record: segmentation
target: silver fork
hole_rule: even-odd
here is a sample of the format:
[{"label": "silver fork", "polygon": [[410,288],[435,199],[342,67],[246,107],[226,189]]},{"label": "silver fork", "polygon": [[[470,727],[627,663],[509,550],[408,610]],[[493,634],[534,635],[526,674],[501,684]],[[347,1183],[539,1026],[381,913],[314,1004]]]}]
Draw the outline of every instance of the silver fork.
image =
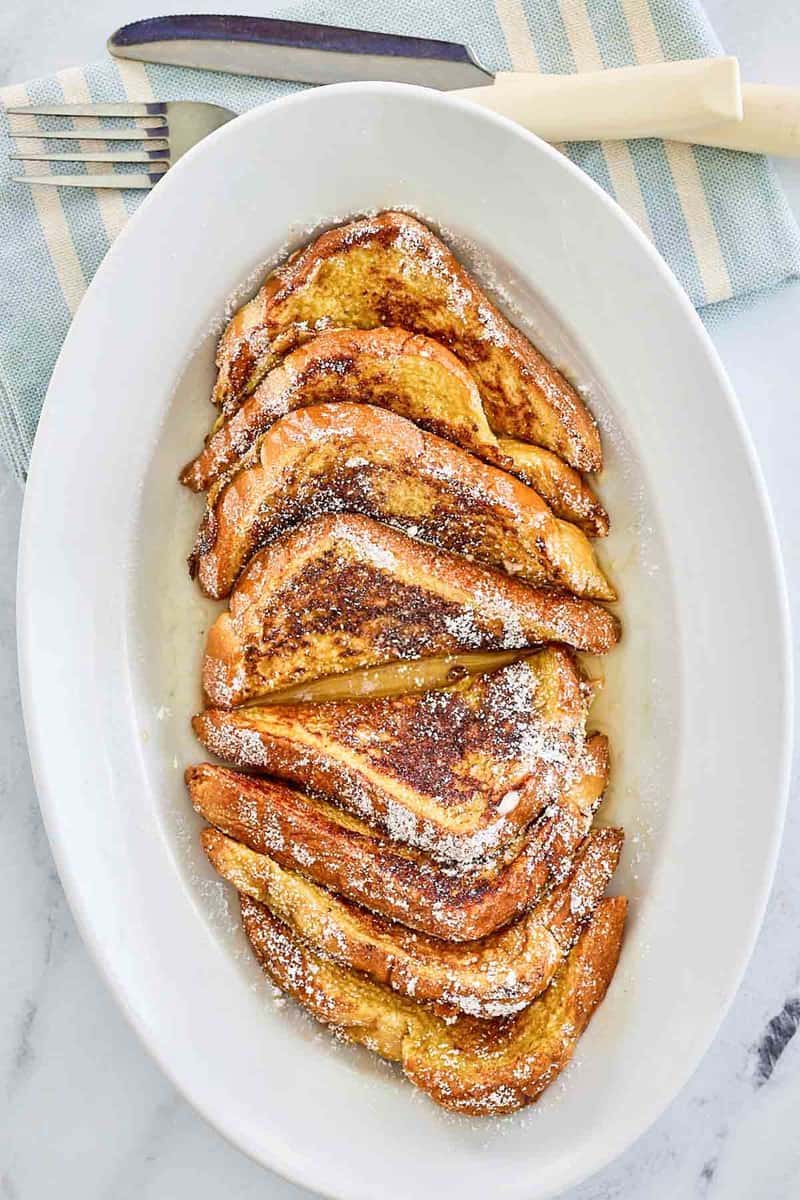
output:
[{"label": "silver fork", "polygon": [[[8,107],[8,115],[59,116],[76,118],[75,128],[53,131],[9,128],[14,140],[42,140],[55,142],[54,152],[26,152],[10,154],[9,159],[24,161],[93,163],[148,163],[146,172],[138,173],[22,175],[14,178],[15,182],[62,187],[133,189],[151,189],[175,161],[201,139],[233,118],[236,114],[220,106],[192,101],[179,102],[58,104],[54,103]],[[104,148],[89,152],[63,150],[58,147],[58,141],[143,142],[140,148],[120,150]],[[147,118],[143,124],[123,127],[81,126],[84,118]]]}]

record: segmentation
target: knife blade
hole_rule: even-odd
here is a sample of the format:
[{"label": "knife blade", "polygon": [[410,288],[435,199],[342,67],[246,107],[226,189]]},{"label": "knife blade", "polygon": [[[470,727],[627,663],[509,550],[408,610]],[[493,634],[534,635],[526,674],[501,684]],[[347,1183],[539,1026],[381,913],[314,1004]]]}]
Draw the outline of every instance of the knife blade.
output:
[{"label": "knife blade", "polygon": [[119,28],[108,40],[109,53],[117,57],[312,84],[325,84],[346,81],[385,81],[416,84],[443,90],[481,87],[492,83],[494,76],[479,63],[467,46],[458,43],[271,18],[228,15],[195,14],[158,17],[136,21]]}]

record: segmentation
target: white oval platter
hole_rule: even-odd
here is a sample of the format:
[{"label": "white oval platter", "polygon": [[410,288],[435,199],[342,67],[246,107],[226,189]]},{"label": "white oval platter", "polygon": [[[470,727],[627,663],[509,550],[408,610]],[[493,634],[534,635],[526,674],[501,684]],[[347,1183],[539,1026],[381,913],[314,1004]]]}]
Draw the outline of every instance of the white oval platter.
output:
[{"label": "white oval platter", "polygon": [[[385,84],[354,84],[309,91],[251,112],[205,140],[171,170],[118,238],[80,307],[53,377],[35,446],[24,510],[19,588],[20,662],[26,724],[43,813],[64,886],[87,943],[149,1050],[196,1108],[248,1154],[302,1184],[337,1198],[529,1200],[556,1195],[618,1155],[654,1120],[686,1080],[710,1041],[741,978],[762,917],[781,831],[788,770],[790,692],[786,603],[775,535],[759,471],[733,394],[703,327],[667,268],[631,221],[563,156],[503,119],[432,91]],[[198,702],[198,665],[204,630],[213,611],[187,579],[183,562],[199,515],[198,499],[179,489],[175,476],[209,425],[214,334],[236,289],[326,223],[389,207],[407,207],[438,227],[516,321],[585,386],[604,433],[607,464],[600,486],[615,527],[601,553],[622,594],[624,642],[604,667],[608,684],[594,720],[613,736],[613,784],[603,818],[624,823],[629,842],[615,886],[631,896],[631,914],[620,969],[569,1070],[533,1109],[499,1121],[457,1119],[437,1110],[393,1069],[335,1041],[291,1005],[276,1000],[244,945],[231,899],[203,859],[182,781],[182,767],[203,757],[187,723]]]}]

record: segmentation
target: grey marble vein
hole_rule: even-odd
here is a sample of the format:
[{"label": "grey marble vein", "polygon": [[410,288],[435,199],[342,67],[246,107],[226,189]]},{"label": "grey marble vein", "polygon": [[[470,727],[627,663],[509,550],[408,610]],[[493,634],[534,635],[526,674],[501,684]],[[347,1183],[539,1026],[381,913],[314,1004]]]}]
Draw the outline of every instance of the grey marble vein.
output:
[{"label": "grey marble vein", "polygon": [[703,1164],[700,1174],[701,1184],[707,1189],[713,1180],[717,1165],[717,1158],[712,1158]]},{"label": "grey marble vein", "polygon": [[755,1047],[756,1063],[754,1074],[755,1086],[763,1086],[771,1077],[778,1060],[797,1031],[800,1024],[800,997],[794,996],[788,999],[779,1013],[769,1021],[763,1034]]}]

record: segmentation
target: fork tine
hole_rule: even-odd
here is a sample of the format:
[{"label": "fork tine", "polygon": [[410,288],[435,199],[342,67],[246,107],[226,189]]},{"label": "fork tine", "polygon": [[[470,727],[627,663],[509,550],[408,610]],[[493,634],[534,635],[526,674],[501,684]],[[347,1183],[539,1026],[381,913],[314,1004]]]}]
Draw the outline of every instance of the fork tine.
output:
[{"label": "fork tine", "polygon": [[166,172],[144,174],[72,175],[54,175],[34,176],[28,175],[14,177],[12,181],[30,185],[41,185],[55,187],[61,187],[113,189],[122,190],[126,189],[149,190],[159,181]]},{"label": "fork tine", "polygon": [[56,153],[24,153],[7,155],[10,160],[21,161],[39,161],[54,162],[58,161],[114,163],[118,162],[137,163],[146,163],[151,162],[155,164],[161,161],[169,165],[169,149],[143,149],[136,151],[113,152],[113,151],[81,153],[60,152]]},{"label": "fork tine", "polygon": [[121,130],[115,129],[95,128],[54,131],[9,130],[13,139],[56,140],[82,141],[86,140],[105,141],[121,140],[126,141],[157,141],[162,144],[159,149],[167,146],[168,127],[153,129],[132,128]]},{"label": "fork tine", "polygon": [[167,110],[166,103],[131,103],[122,102],[114,103],[48,104],[6,107],[8,114],[22,115],[26,114],[33,115],[113,117],[139,117],[159,115],[164,116]]}]

